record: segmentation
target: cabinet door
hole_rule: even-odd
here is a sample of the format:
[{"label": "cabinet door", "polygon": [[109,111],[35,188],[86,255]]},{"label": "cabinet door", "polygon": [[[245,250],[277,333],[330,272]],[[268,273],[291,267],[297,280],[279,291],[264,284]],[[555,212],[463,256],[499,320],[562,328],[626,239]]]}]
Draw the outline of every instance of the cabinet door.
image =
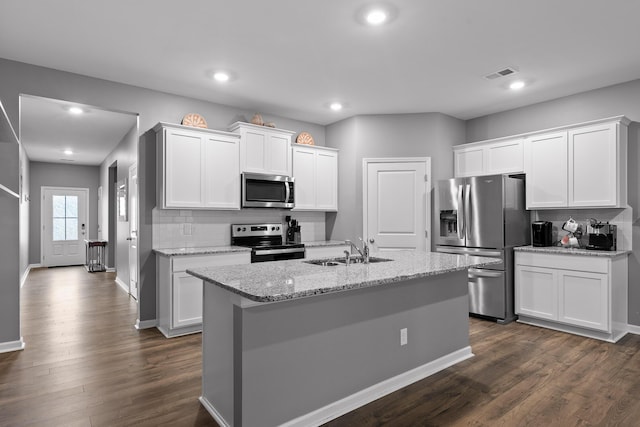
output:
[{"label": "cabinet door", "polygon": [[338,156],[337,152],[319,150],[316,154],[316,171],[315,175],[316,189],[316,206],[318,210],[329,211],[337,211],[338,207],[338,186],[337,182],[338,176]]},{"label": "cabinet door", "polygon": [[567,172],[567,132],[562,132],[531,136],[525,142],[525,171],[527,175],[526,182],[526,209],[566,207],[568,203],[567,184],[568,179]]},{"label": "cabinet door", "polygon": [[172,292],[173,300],[171,324],[172,328],[182,327],[200,323],[202,322],[202,304],[203,292],[202,287],[203,285],[202,280],[183,272],[173,273],[173,288]]},{"label": "cabinet door", "polygon": [[557,320],[558,316],[557,301],[557,270],[528,266],[516,265],[515,272],[515,310],[517,314],[525,315],[538,318],[550,320]]},{"label": "cabinet door", "polygon": [[617,152],[616,129],[615,124],[604,124],[569,130],[568,146],[569,206],[583,207],[581,206],[613,207],[617,205]]},{"label": "cabinet door", "polygon": [[239,140],[234,138],[229,138],[210,136],[205,136],[204,141],[205,147],[204,151],[205,189],[205,206],[211,208],[234,209],[240,209],[240,167]]},{"label": "cabinet door", "polygon": [[295,210],[311,210],[316,208],[316,151],[311,148],[295,147],[293,151],[293,169],[295,196]]},{"label": "cabinet door", "polygon": [[608,275],[596,273],[576,271],[560,271],[559,276],[559,321],[578,326],[610,332],[608,284]]},{"label": "cabinet door", "polygon": [[246,129],[241,133],[242,137],[241,159],[242,157],[242,172],[267,173],[266,155],[268,151],[268,143],[266,134],[264,132],[251,129]]},{"label": "cabinet door", "polygon": [[290,144],[291,140],[289,135],[274,133],[267,133],[267,137],[268,141],[266,154],[265,165],[266,173],[277,175],[291,176],[291,148]]},{"label": "cabinet door", "polygon": [[485,154],[486,160],[485,174],[520,173],[524,171],[524,159],[523,142],[520,138],[519,140],[504,141],[487,145]]},{"label": "cabinet door", "polygon": [[456,149],[454,151],[454,165],[455,177],[463,177],[479,175],[484,175],[484,147],[479,147],[475,147]]},{"label": "cabinet door", "polygon": [[204,202],[204,197],[202,157],[202,138],[199,134],[177,130],[167,129],[165,133],[164,152],[164,180],[165,196],[164,205],[168,208],[182,208],[201,207]]}]

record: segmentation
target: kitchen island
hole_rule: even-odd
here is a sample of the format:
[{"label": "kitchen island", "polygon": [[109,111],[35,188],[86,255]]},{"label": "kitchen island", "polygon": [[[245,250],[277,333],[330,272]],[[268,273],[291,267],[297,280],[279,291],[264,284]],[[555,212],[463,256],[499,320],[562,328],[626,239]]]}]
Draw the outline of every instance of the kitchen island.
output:
[{"label": "kitchen island", "polygon": [[494,259],[425,252],[408,251],[382,254],[389,261],[365,264],[314,265],[302,260],[259,263],[237,266],[191,269],[186,272],[204,280],[203,331],[203,390],[200,401],[220,425],[229,426],[319,425],[396,390],[473,356],[469,345],[467,268],[500,262]]}]

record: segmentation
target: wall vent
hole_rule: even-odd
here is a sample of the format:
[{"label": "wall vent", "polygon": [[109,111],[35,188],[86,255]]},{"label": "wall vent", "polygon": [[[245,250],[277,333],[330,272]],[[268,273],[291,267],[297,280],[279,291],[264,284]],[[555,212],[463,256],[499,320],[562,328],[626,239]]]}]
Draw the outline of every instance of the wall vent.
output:
[{"label": "wall vent", "polygon": [[514,67],[507,67],[505,68],[500,70],[489,74],[484,76],[485,79],[490,80],[494,80],[502,77],[509,76],[518,72]]}]

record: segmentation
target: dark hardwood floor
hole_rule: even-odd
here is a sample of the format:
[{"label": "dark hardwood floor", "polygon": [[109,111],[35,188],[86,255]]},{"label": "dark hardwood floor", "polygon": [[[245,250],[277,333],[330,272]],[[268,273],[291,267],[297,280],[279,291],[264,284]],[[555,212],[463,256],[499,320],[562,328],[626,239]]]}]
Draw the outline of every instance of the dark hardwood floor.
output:
[{"label": "dark hardwood floor", "polygon": [[[201,334],[166,339],[155,329],[138,331],[133,327],[136,317],[136,304],[115,284],[111,273],[88,273],[81,267],[32,270],[22,291],[22,333],[26,343],[25,351],[0,354],[0,426],[126,426],[130,425],[217,426],[199,403],[201,366]],[[515,323],[504,326],[477,319],[470,319],[471,342],[475,357],[334,420],[326,427],[359,426],[639,426],[640,420],[640,336],[628,335],[616,345]]]}]

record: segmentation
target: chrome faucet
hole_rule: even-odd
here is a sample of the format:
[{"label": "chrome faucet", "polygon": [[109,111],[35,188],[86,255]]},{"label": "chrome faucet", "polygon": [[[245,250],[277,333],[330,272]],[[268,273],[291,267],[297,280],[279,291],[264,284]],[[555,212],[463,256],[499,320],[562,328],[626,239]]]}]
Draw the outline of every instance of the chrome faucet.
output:
[{"label": "chrome faucet", "polygon": [[369,263],[369,248],[366,242],[360,236],[359,239],[362,243],[362,250],[355,244],[351,241],[346,239],[345,244],[351,245],[350,246],[352,253],[354,248],[362,258],[364,263],[367,264]]}]

